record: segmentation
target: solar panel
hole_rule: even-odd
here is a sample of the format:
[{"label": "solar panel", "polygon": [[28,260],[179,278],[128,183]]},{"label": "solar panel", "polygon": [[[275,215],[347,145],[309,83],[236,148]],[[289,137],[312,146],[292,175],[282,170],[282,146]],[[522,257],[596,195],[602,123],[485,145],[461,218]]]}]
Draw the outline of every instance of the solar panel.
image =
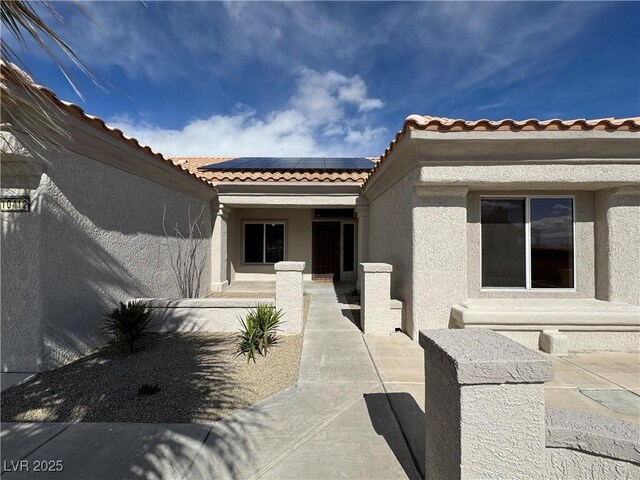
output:
[{"label": "solar panel", "polygon": [[364,157],[254,157],[241,157],[235,159],[208,165],[201,167],[201,170],[222,171],[303,171],[307,170],[334,171],[372,170],[376,163]]}]

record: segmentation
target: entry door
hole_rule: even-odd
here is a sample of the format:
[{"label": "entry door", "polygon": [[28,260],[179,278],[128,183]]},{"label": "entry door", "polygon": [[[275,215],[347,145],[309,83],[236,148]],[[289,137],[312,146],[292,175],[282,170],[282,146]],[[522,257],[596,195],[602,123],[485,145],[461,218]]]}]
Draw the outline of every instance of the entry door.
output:
[{"label": "entry door", "polygon": [[312,277],[314,280],[337,281],[340,277],[340,222],[313,222],[312,255],[313,260],[312,271]]}]

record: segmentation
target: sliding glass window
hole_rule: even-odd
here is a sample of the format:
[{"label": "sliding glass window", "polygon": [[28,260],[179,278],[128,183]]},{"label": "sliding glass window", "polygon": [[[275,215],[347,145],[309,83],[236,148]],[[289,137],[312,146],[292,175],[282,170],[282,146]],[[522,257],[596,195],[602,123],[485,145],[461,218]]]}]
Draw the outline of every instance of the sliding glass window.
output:
[{"label": "sliding glass window", "polygon": [[275,263],[284,260],[285,240],[284,227],[284,223],[244,223],[244,263],[264,263],[268,264]]},{"label": "sliding glass window", "polygon": [[574,288],[574,281],[573,199],[569,198],[530,198],[531,248],[531,288]]},{"label": "sliding glass window", "polygon": [[488,198],[482,200],[482,241],[482,287],[503,287],[526,288],[526,258],[525,235],[525,198],[516,199]]},{"label": "sliding glass window", "polygon": [[534,289],[574,288],[574,226],[573,199],[564,197],[541,197],[495,198],[483,197],[481,200],[482,288],[511,288]]}]

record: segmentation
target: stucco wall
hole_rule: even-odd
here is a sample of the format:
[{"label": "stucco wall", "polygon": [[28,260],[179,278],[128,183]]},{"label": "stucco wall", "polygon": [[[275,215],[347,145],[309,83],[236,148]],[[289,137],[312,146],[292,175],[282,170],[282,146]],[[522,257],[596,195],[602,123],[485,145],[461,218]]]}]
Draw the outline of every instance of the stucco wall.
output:
[{"label": "stucco wall", "polygon": [[637,187],[598,191],[596,195],[597,281],[597,298],[610,301],[623,302],[640,305],[640,187]]},{"label": "stucco wall", "polygon": [[465,301],[467,293],[467,236],[466,232],[467,200],[467,190],[450,188],[438,189],[429,188],[420,192],[413,210],[413,282],[412,309],[414,328],[411,337],[416,339],[418,329],[429,328],[448,328],[451,306]]},{"label": "stucco wall", "polygon": [[[283,222],[285,226],[285,261],[305,262],[303,274],[304,280],[311,280],[312,270],[312,232],[314,217],[314,209],[288,208],[231,208],[227,225],[228,245],[229,281],[275,281],[274,264],[245,264],[243,259],[244,231],[243,225],[245,221]],[[354,282],[357,272],[341,272],[341,280]],[[335,219],[325,218],[316,221],[349,221],[355,224],[356,243],[358,232],[356,219]],[[357,258],[357,249],[354,244],[354,258]]]},{"label": "stucco wall", "polygon": [[371,202],[369,206],[369,248],[368,261],[392,264],[393,269],[391,276],[391,298],[405,300],[405,310],[403,330],[411,335],[414,330],[411,311],[413,256],[412,243],[412,207],[414,203],[410,177],[404,177]]},{"label": "stucco wall", "polygon": [[[31,193],[35,205],[30,213],[2,213],[2,371],[35,371],[52,368],[70,361],[105,341],[105,337],[99,335],[103,313],[119,301],[134,297],[175,297],[179,294],[169,260],[163,232],[163,209],[166,205],[166,222],[169,233],[177,222],[186,234],[187,210],[191,205],[192,217],[204,207],[205,265],[202,283],[205,293],[209,282],[210,200],[194,198],[154,182],[75,153],[46,153],[41,173],[34,175]],[[26,184],[23,177],[2,175],[3,195],[13,194]],[[100,148],[100,160],[112,155],[123,155],[122,151]],[[79,140],[73,147],[79,151],[85,151]]]},{"label": "stucco wall", "polygon": [[[473,191],[468,194],[467,214],[468,258],[468,297],[473,298],[593,298],[595,294],[595,247],[594,230],[595,208],[595,192],[583,191],[524,191]],[[574,196],[575,232],[576,283],[574,291],[561,290],[557,291],[547,290],[543,292],[533,290],[525,291],[481,290],[481,242],[480,197],[484,195],[506,195],[510,196],[541,195]]]},{"label": "stucco wall", "polygon": [[275,281],[275,272],[273,264],[260,265],[256,264],[244,264],[243,259],[244,231],[242,222],[258,220],[267,222],[272,221],[285,223],[285,261],[305,261],[304,275],[306,280],[311,279],[312,247],[312,223],[313,209],[276,209],[232,208],[228,219],[228,252],[230,281]]}]

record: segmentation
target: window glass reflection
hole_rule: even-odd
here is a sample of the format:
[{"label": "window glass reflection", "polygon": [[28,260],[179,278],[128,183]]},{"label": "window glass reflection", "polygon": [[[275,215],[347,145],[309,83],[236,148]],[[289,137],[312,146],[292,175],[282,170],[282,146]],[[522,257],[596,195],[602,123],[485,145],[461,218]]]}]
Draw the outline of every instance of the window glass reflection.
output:
[{"label": "window glass reflection", "polygon": [[265,253],[266,263],[276,263],[284,260],[284,224],[266,224],[266,242]]},{"label": "window glass reflection", "polygon": [[569,198],[532,198],[530,202],[531,242],[531,288],[574,288],[574,257],[573,218],[573,200]]},{"label": "window glass reflection", "polygon": [[481,202],[482,256],[482,287],[526,288],[526,257],[525,234],[525,198],[510,199],[498,198],[483,198]]}]

